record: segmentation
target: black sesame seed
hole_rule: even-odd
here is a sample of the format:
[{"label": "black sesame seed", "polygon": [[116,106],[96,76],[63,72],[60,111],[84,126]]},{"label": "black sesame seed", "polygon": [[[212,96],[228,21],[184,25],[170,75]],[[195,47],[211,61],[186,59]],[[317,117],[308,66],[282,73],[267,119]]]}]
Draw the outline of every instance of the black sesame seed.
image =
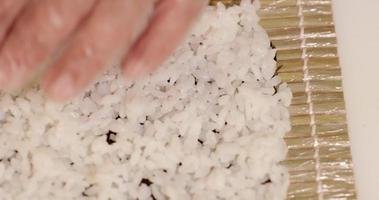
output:
[{"label": "black sesame seed", "polygon": [[201,42],[198,44],[203,45],[203,42]]},{"label": "black sesame seed", "polygon": [[263,185],[268,184],[272,182],[270,178],[268,178],[268,179],[261,183]]},{"label": "black sesame seed", "polygon": [[84,192],[83,192],[80,194],[84,197],[88,197],[88,195]]},{"label": "black sesame seed", "polygon": [[142,122],[138,124],[142,125],[140,126],[143,126],[145,124]]},{"label": "black sesame seed", "polygon": [[194,79],[194,85],[196,86],[198,83],[198,78],[192,74],[192,75]]},{"label": "black sesame seed", "polygon": [[162,172],[167,173],[167,170],[165,169],[162,170],[164,171]]},{"label": "black sesame seed", "polygon": [[74,164],[74,162],[70,162],[70,166],[73,166]]},{"label": "black sesame seed", "polygon": [[179,162],[178,165],[181,166],[182,166],[182,162]]},{"label": "black sesame seed", "polygon": [[107,134],[106,132],[106,142],[110,145],[114,144],[116,141],[115,142],[114,138],[117,134],[117,133],[110,130],[109,130]]},{"label": "black sesame seed", "polygon": [[204,143],[205,142],[199,139],[197,140],[202,146]]},{"label": "black sesame seed", "polygon": [[86,197],[90,196],[85,192],[89,191],[87,190],[94,186],[94,184],[90,184],[89,186],[85,187],[84,191],[80,194],[83,196]]},{"label": "black sesame seed", "polygon": [[134,87],[135,85],[135,83],[134,83],[127,88],[128,89],[130,89]]},{"label": "black sesame seed", "polygon": [[146,178],[142,178],[139,184],[140,187],[142,184],[146,184],[144,185],[149,186],[153,184],[153,182]]},{"label": "black sesame seed", "polygon": [[234,165],[231,163],[225,168],[229,169]]},{"label": "black sesame seed", "polygon": [[226,121],[225,120],[224,125],[228,125],[228,122]]},{"label": "black sesame seed", "polygon": [[91,91],[87,91],[89,92],[85,92],[84,97],[90,97],[91,95]]},{"label": "black sesame seed", "polygon": [[170,77],[167,81],[167,83],[170,83],[171,81]]},{"label": "black sesame seed", "polygon": [[178,135],[178,138],[181,138],[182,136],[183,135]]},{"label": "black sesame seed", "polygon": [[212,132],[218,134],[221,132],[215,129],[213,129]]},{"label": "black sesame seed", "polygon": [[117,115],[115,119],[117,120],[121,118],[120,115]]}]

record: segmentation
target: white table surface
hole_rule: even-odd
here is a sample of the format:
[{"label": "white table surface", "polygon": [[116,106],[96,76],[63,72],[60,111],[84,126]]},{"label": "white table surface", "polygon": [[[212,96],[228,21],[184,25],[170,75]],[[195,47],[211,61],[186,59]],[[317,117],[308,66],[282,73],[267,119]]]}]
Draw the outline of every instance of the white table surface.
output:
[{"label": "white table surface", "polygon": [[344,87],[347,110],[347,114],[352,148],[354,167],[358,192],[358,198],[364,200],[379,200],[379,133],[378,129],[379,123],[379,32],[379,0],[333,0],[333,5],[341,65],[344,78]]}]

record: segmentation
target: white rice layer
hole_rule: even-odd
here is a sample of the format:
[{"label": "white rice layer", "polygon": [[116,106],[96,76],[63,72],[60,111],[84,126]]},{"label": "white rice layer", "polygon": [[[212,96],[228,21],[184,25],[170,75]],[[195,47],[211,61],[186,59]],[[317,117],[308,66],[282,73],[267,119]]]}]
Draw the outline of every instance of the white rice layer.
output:
[{"label": "white rice layer", "polygon": [[282,137],[290,129],[288,109],[291,97],[290,89],[275,76],[276,64],[267,34],[258,24],[255,6],[244,0],[241,5],[226,9],[222,4],[215,8],[209,7],[188,38],[159,70],[145,79],[136,81],[123,81],[115,68],[109,71],[84,95],[65,105],[58,105],[46,100],[37,87],[16,98],[7,94],[0,94],[0,199],[145,199],[199,200],[234,199],[238,200],[285,199],[288,183],[287,170],[277,164],[286,157],[286,146]]}]

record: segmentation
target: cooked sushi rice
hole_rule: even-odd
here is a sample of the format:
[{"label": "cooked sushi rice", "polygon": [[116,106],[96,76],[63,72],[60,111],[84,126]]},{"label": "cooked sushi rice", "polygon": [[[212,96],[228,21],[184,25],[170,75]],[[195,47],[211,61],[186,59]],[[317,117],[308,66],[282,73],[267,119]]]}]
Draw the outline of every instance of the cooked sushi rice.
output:
[{"label": "cooked sushi rice", "polygon": [[99,81],[83,95],[64,105],[54,103],[46,99],[37,87],[29,90],[18,96],[0,93],[0,199],[102,199],[106,200],[131,199],[214,200],[218,199],[255,200],[285,199],[289,180],[286,169],[278,163],[285,158],[287,149],[282,136],[290,129],[288,109],[292,95],[289,89],[276,75],[275,50],[271,49],[268,37],[263,28],[259,26],[255,6],[248,1],[243,1],[241,5],[227,8],[220,4],[216,7],[209,7],[186,40],[156,72],[140,80],[123,80],[116,67],[105,73]]}]

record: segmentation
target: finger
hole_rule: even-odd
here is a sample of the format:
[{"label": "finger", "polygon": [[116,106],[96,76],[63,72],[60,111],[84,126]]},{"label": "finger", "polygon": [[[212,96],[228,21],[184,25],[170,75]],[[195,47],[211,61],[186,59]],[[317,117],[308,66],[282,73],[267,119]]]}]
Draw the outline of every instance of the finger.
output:
[{"label": "finger", "polygon": [[61,56],[57,61],[54,67],[48,71],[42,85],[47,95],[56,100],[61,101],[66,100],[82,91],[106,66],[110,66],[115,61],[120,60],[137,37],[144,29],[151,14],[153,9],[153,0],[105,0],[100,1],[89,18],[72,40]]},{"label": "finger", "polygon": [[21,10],[27,2],[27,0],[0,0],[0,44],[3,42],[1,42],[11,26],[12,23]]},{"label": "finger", "polygon": [[53,53],[68,37],[74,30],[80,22],[90,11],[94,4],[95,0],[82,0],[78,1],[64,0],[31,0],[17,19],[11,31],[5,40],[0,52],[0,79],[0,88],[7,90],[12,90],[21,86],[31,78],[36,70],[46,63]]},{"label": "finger", "polygon": [[142,36],[132,49],[132,50],[126,57],[123,64],[123,68],[126,75],[130,77],[134,77],[139,76],[154,69],[167,58],[185,36],[192,23],[201,12],[202,8],[206,3],[208,1],[200,0],[193,0],[189,1],[183,0],[162,0],[157,8],[154,16],[150,25]]}]

